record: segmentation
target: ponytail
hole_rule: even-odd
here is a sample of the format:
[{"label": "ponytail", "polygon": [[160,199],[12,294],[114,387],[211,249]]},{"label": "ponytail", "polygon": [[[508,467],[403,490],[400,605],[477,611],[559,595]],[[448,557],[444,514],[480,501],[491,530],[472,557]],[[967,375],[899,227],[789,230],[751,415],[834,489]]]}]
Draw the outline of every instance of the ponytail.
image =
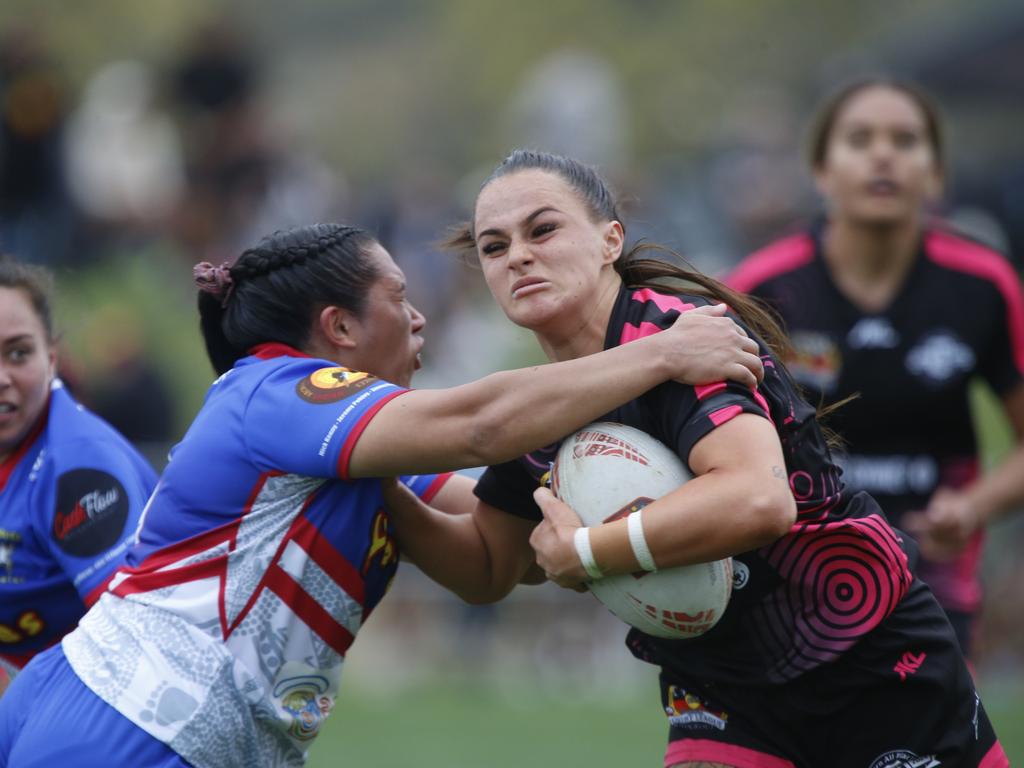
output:
[{"label": "ponytail", "polygon": [[771,348],[776,357],[784,359],[791,353],[791,347],[785,332],[768,307],[756,299],[733,290],[721,282],[694,269],[687,269],[662,258],[645,258],[639,254],[653,251],[686,265],[685,259],[673,250],[657,244],[639,243],[615,262],[614,268],[628,287],[679,290],[706,298],[710,301],[724,303]]},{"label": "ponytail", "polygon": [[221,375],[231,368],[239,359],[245,355],[245,351],[235,348],[228,340],[224,334],[222,326],[225,310],[220,300],[215,296],[209,293],[200,291],[198,295],[198,309],[200,317],[200,327],[209,360],[216,373]]}]

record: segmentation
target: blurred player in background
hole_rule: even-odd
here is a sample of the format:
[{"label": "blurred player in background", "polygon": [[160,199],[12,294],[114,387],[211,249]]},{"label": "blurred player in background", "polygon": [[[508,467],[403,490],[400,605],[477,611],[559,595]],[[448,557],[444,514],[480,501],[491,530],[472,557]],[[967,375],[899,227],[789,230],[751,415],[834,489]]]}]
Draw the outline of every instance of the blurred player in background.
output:
[{"label": "blurred player in background", "polygon": [[[810,163],[816,185],[826,204],[826,217],[807,231],[773,243],[746,259],[727,280],[732,287],[766,300],[782,316],[794,348],[786,364],[812,402],[828,404],[858,395],[830,416],[830,425],[844,437],[844,482],[876,497],[894,525],[917,536],[923,556],[919,573],[945,608],[966,655],[970,649],[971,628],[981,601],[979,573],[983,531],[989,523],[1024,500],[1024,300],[1017,274],[1002,256],[929,218],[927,211],[942,195],[946,153],[939,113],[928,97],[909,84],[870,78],[842,88],[823,104],[810,135]],[[968,383],[980,375],[1000,397],[1017,436],[1018,449],[991,473],[979,473],[979,449],[969,405]]]},{"label": "blurred player in background", "polygon": [[[872,497],[845,490],[815,415],[767,344],[760,347],[766,375],[756,388],[726,381],[695,387],[670,381],[601,417],[642,429],[674,449],[696,478],[626,518],[583,529],[575,513],[543,487],[558,444],[486,470],[475,489],[480,502],[471,516],[437,514],[400,489],[405,503],[393,502],[400,540],[423,570],[470,601],[498,600],[514,586],[533,559],[561,586],[578,587],[589,579],[733,557],[737,576],[729,606],[718,623],[703,635],[687,640],[664,640],[632,629],[626,642],[636,657],[661,667],[662,700],[671,725],[665,766],[850,766],[911,765],[1006,766],[1006,759],[983,709],[949,623],[931,593],[911,572],[913,558]],[[780,329],[751,300],[702,275],[644,256],[644,245],[625,253],[624,232],[613,196],[594,170],[563,156],[520,150],[508,156],[482,185],[472,220],[450,243],[477,253],[488,287],[510,320],[533,331],[550,360],[569,360],[611,348],[627,348],[712,301],[727,301],[743,324],[783,346]]]},{"label": "blurred player in background", "polygon": [[[406,299],[404,275],[381,245],[362,230],[335,225],[314,225],[271,235],[229,267],[197,266],[201,328],[217,378],[188,433],[176,447],[145,512],[136,548],[74,634],[32,662],[0,703],[0,766],[180,766],[299,766],[334,703],[346,651],[394,576],[399,555],[383,500],[399,483],[382,479],[405,473],[426,473],[505,460],[563,434],[675,375],[699,383],[732,374],[753,386],[761,369],[755,346],[719,308],[688,318],[636,345],[565,364],[500,373],[448,390],[408,390],[423,344],[424,319]],[[403,478],[402,487],[454,514],[472,508],[471,480],[464,477],[420,475]]]},{"label": "blurred player in background", "polygon": [[11,676],[34,656],[69,632],[102,591],[114,570],[122,563],[144,505],[155,484],[155,473],[138,452],[113,428],[75,402],[56,375],[56,353],[51,310],[51,275],[44,269],[0,257],[0,668]]}]

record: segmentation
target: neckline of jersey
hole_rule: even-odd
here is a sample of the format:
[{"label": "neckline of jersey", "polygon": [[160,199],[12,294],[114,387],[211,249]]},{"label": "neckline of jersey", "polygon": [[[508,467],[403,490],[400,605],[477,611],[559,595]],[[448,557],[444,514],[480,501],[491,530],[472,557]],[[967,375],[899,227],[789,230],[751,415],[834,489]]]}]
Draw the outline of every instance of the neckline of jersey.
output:
[{"label": "neckline of jersey", "polygon": [[283,356],[306,358],[311,358],[312,356],[283,343],[273,342],[257,344],[249,350],[249,355],[262,360],[267,360]]},{"label": "neckline of jersey", "polygon": [[842,291],[834,279],[825,257],[823,240],[824,226],[823,223],[810,231],[814,247],[814,261],[818,269],[820,269],[826,283],[834,294],[845,305],[861,316],[872,317],[890,316],[896,308],[905,303],[906,296],[918,281],[917,277],[925,262],[925,240],[928,230],[922,231],[918,239],[913,262],[890,302],[880,310],[869,310],[862,306]]}]

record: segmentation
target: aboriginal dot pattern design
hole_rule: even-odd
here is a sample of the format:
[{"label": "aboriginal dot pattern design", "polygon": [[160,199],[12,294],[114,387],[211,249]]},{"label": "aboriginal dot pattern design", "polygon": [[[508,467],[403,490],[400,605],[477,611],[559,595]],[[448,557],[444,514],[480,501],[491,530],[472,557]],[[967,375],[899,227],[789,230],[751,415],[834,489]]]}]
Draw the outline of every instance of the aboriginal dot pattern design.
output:
[{"label": "aboriginal dot pattern design", "polygon": [[[192,569],[195,574],[220,563],[223,567],[207,576],[136,593],[126,589],[133,577],[119,577],[76,631],[65,640],[64,649],[71,666],[93,692],[196,766],[302,766],[307,743],[331,707],[339,684],[343,658],[334,646],[315,632],[295,632],[297,617],[292,606],[264,584],[274,562],[316,606],[333,617],[350,641],[362,624],[363,606],[323,570],[294,539],[303,506],[323,481],[296,475],[275,475],[265,478],[249,512],[235,528],[231,549],[223,542],[176,561],[177,570]],[[322,681],[316,701],[317,718],[276,699],[273,692],[283,682],[315,677]],[[296,727],[303,714],[313,723],[313,729]],[[288,659],[302,658],[298,671]]]}]

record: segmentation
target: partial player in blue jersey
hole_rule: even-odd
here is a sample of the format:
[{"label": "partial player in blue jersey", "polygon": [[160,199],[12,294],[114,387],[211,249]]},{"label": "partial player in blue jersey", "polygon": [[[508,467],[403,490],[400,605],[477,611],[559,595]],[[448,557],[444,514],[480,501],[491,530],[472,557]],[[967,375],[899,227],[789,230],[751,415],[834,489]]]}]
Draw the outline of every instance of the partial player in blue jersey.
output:
[{"label": "partial player in blue jersey", "polygon": [[450,390],[409,390],[423,343],[424,319],[406,299],[404,275],[381,246],[363,230],[335,225],[315,225],[275,234],[243,253],[231,267],[197,266],[201,328],[218,378],[184,438],[175,448],[141,521],[137,544],[78,629],[27,667],[0,704],[0,766],[243,766],[247,768],[300,765],[334,703],[347,650],[395,574],[399,553],[386,503],[410,491],[450,515],[474,507],[469,478],[430,474],[503,461],[542,445],[672,377],[699,384],[729,375],[753,386],[762,369],[755,345],[718,307],[690,313],[666,330],[628,346],[568,363],[500,373]]},{"label": "partial player in blue jersey", "polygon": [[71,630],[123,560],[143,508],[155,482],[155,474],[145,460],[112,427],[74,401],[55,374],[56,358],[52,328],[50,277],[47,271],[6,259],[0,261],[0,675],[12,676],[34,656]]}]

